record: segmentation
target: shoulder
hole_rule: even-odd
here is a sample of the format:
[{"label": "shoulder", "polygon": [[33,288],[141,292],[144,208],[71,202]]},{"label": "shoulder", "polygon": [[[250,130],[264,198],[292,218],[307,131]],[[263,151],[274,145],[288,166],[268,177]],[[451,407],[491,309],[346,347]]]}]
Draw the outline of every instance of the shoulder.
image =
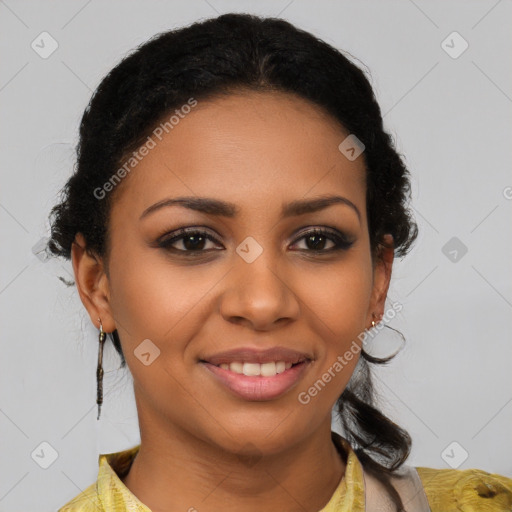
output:
[{"label": "shoulder", "polygon": [[456,470],[452,469],[439,469],[424,467],[415,467],[421,480],[432,512],[444,512],[465,510],[463,512],[495,512],[508,511],[512,510],[512,478],[497,474],[492,474],[479,469]]},{"label": "shoulder", "polygon": [[88,487],[78,495],[58,510],[57,512],[95,512],[102,511],[103,509],[99,500],[98,496],[96,482]]}]

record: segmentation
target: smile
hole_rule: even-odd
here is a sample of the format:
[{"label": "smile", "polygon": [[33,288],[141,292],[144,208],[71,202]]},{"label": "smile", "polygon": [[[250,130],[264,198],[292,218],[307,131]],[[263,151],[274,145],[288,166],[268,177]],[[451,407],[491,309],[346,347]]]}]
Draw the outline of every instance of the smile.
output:
[{"label": "smile", "polygon": [[292,363],[283,361],[273,361],[271,362],[267,362],[262,364],[249,362],[242,362],[222,363],[218,366],[223,369],[239,374],[242,374],[246,376],[255,376],[272,377],[283,372],[292,367]]},{"label": "smile", "polygon": [[216,384],[220,384],[223,389],[227,390],[230,394],[247,401],[266,401],[278,399],[287,393],[296,386],[311,363],[310,359],[294,364],[281,361],[262,363],[264,364],[242,362],[224,363],[217,366],[205,361],[200,362],[213,378]]}]

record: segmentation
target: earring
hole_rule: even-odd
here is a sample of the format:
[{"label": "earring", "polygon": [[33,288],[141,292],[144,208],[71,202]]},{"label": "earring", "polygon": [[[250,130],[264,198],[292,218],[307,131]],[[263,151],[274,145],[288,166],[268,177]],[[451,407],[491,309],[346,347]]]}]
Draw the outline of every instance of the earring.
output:
[{"label": "earring", "polygon": [[102,326],[101,319],[98,319],[100,324],[99,343],[98,363],[97,370],[97,398],[98,412],[97,421],[100,417],[101,406],[103,402],[103,374],[104,372],[102,366],[103,351],[104,343],[106,338],[106,334],[103,330]]},{"label": "earring", "polygon": [[[388,325],[384,324],[383,327],[390,329],[398,333],[401,339],[401,346],[392,355],[385,358],[378,358],[370,354],[361,347],[361,352],[365,359],[373,363],[385,363],[395,357],[405,344],[406,340],[403,334],[398,330]],[[373,340],[376,336],[375,331],[373,332],[370,330],[374,328],[379,324],[372,318],[371,324],[371,328],[368,329],[363,344],[371,344],[371,340]],[[372,312],[372,317],[376,319],[376,314]],[[382,320],[383,316],[381,316],[379,320]],[[382,330],[381,326],[378,330]],[[380,341],[378,345],[382,345]]]}]

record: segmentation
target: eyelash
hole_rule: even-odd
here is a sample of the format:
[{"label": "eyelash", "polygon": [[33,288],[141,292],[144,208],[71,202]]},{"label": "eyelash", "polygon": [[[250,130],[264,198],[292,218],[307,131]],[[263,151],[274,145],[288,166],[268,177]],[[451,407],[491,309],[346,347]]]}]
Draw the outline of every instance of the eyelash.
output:
[{"label": "eyelash", "polygon": [[[197,251],[176,249],[171,247],[176,241],[184,239],[188,236],[199,235],[215,243],[219,243],[216,239],[206,231],[195,228],[183,228],[176,231],[174,235],[170,238],[166,238],[167,234],[161,237],[157,243],[158,247],[176,253],[191,253],[195,255],[201,255],[209,250],[198,250]],[[317,254],[328,253],[349,249],[353,245],[354,241],[350,241],[342,234],[338,234],[335,232],[321,228],[314,228],[302,234],[294,243],[312,235],[317,235],[322,236],[333,242],[335,246],[329,249],[312,250],[310,249],[301,249],[300,251]]]}]

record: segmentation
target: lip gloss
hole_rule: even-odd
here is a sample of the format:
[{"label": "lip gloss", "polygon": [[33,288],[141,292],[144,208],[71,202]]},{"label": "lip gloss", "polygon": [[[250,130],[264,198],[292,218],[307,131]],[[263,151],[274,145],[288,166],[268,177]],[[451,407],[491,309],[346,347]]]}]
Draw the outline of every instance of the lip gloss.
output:
[{"label": "lip gloss", "polygon": [[252,401],[266,401],[276,399],[283,395],[296,385],[307,368],[309,361],[303,361],[282,372],[271,377],[257,376],[248,376],[224,369],[207,362],[202,362],[205,368],[211,372],[215,379],[235,395],[245,400]]}]

